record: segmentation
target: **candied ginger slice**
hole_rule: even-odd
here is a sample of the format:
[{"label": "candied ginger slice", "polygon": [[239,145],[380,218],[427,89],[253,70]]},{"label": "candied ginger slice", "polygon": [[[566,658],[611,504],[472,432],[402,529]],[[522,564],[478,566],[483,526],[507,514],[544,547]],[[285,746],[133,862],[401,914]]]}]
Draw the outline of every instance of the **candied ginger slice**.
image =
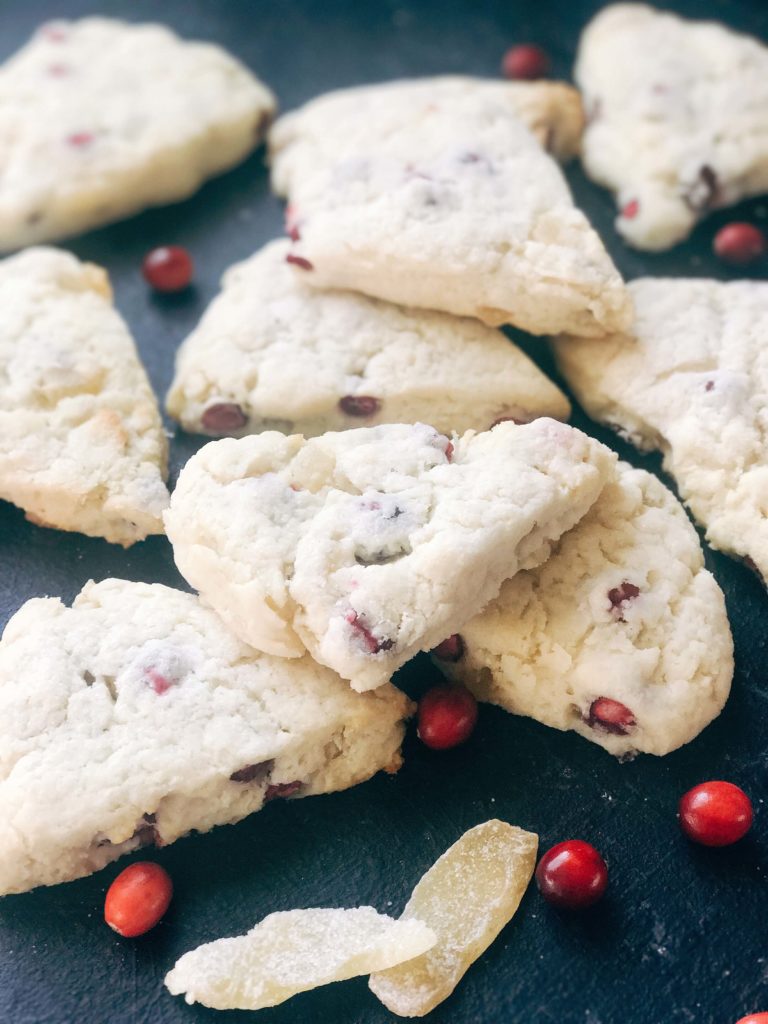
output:
[{"label": "candied ginger slice", "polygon": [[498,820],[490,820],[469,830],[441,856],[417,884],[400,920],[421,920],[437,934],[437,942],[428,952],[399,966],[372,975],[369,982],[371,990],[389,1010],[401,1016],[418,1017],[425,1015],[450,995],[471,964],[484,952],[515,913],[534,871],[539,836]]},{"label": "candied ginger slice", "polygon": [[254,1010],[279,1004],[294,995],[321,985],[388,968],[422,954],[434,944],[436,937],[432,930],[412,915],[406,920],[395,920],[367,906],[351,909],[309,909],[272,913],[243,936],[220,939],[200,946],[182,956],[164,979],[167,987],[173,995],[185,994],[187,1003],[199,1002],[210,1008]]}]

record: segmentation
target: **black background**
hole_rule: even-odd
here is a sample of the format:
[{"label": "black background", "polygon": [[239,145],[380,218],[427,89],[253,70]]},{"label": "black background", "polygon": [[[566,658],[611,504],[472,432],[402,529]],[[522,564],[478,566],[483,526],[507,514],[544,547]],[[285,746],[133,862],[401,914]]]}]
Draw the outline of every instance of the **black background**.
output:
[{"label": "black background", "polygon": [[[307,906],[367,904],[397,914],[423,870],[468,827],[495,815],[540,833],[542,848],[567,837],[593,841],[609,860],[610,893],[600,906],[578,917],[554,913],[531,888],[519,914],[430,1021],[458,1023],[730,1024],[749,1011],[768,1008],[766,750],[766,595],[756,578],[743,566],[710,551],[706,557],[726,593],[736,643],[737,671],[731,698],[721,717],[689,746],[660,760],[645,756],[622,766],[596,746],[485,706],[476,733],[464,748],[440,754],[425,750],[410,731],[402,771],[341,794],[273,804],[244,823],[187,839],[153,854],[173,875],[177,894],[168,916],[150,936],[132,941],[118,939],[101,920],[104,891],[126,860],[88,879],[0,901],[0,1022],[6,1024],[170,1024],[218,1020],[216,1012],[187,1005],[165,992],[161,979],[182,952],[218,936],[242,933],[270,911]],[[503,49],[517,41],[536,41],[549,48],[557,75],[568,78],[579,29],[600,3],[312,0],[259,3],[242,0],[72,1],[4,0],[0,4],[0,56],[10,54],[43,19],[92,13],[166,21],[185,35],[223,43],[272,85],[284,110],[332,87],[401,76],[456,72],[496,75]],[[170,381],[174,350],[215,293],[222,270],[281,232],[281,205],[270,195],[261,153],[237,170],[205,186],[195,198],[67,243],[77,254],[109,268],[118,304],[134,331],[156,389],[163,395]],[[114,576],[182,586],[165,539],[154,538],[126,552],[101,541],[35,528],[17,510],[0,502],[0,625],[26,598],[49,593],[70,600],[88,579]],[[731,850],[712,851],[691,846],[681,836],[675,818],[676,799],[688,787],[707,778],[727,778],[746,787],[756,803],[756,824],[750,836]],[[626,250],[612,230],[613,202],[572,167],[568,173],[577,198],[597,226],[624,274],[729,275],[710,255],[712,232],[734,214],[718,213],[672,254],[645,256]],[[394,1019],[358,980],[308,993],[257,1017],[264,1024],[376,1024]],[[184,296],[160,299],[149,294],[138,272],[143,252],[162,242],[188,245],[197,263],[196,287]],[[768,40],[768,4],[758,0],[671,3],[681,13],[716,17]],[[415,695],[436,675],[425,657],[403,669],[400,682]],[[658,459],[641,459],[607,433],[587,423],[587,429],[639,465],[658,470]],[[173,475],[199,443],[181,434],[172,443]],[[757,200],[734,212],[738,218],[765,219],[766,207]],[[549,366],[542,341],[522,339],[527,350]],[[221,1019],[236,1024],[254,1017],[233,1011]]]}]

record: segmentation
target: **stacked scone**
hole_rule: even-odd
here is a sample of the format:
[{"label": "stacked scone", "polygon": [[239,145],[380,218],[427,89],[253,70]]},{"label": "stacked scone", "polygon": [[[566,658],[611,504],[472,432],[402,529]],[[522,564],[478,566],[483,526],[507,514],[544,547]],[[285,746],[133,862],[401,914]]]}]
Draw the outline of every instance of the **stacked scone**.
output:
[{"label": "stacked scone", "polygon": [[[608,448],[568,425],[569,400],[497,327],[555,335],[558,362],[585,406],[646,446],[660,446],[712,542],[768,570],[763,378],[755,322],[767,309],[762,286],[645,280],[626,287],[594,230],[573,202],[558,163],[579,149],[583,118],[578,92],[562,84],[491,82],[455,77],[371,86],[329,94],[278,120],[269,135],[274,189],[287,198],[288,240],[272,242],[227,272],[219,294],[179,352],[167,410],[186,430],[214,437],[183,469],[170,503],[164,483],[166,448],[157,407],[127,328],[111,306],[104,272],[56,249],[32,249],[0,263],[4,324],[0,339],[0,493],[39,523],[128,544],[166,529],[179,570],[201,596],[114,579],[86,586],[70,608],[51,598],[28,602],[11,620],[0,644],[0,892],[13,892],[81,876],[146,843],[168,844],[187,832],[239,820],[273,798],[328,792],[395,768],[410,703],[391,683],[394,673],[418,652],[434,650],[439,669],[481,698],[559,729],[572,729],[617,755],[664,754],[695,737],[724,706],[734,668],[723,594],[705,566],[698,536],[678,501],[656,478],[619,462]],[[0,99],[22,93],[55,110],[46,75],[67,80],[72,64],[91,56],[87,101],[61,137],[23,137],[12,165],[25,186],[23,212],[0,245],[52,239],[184,194],[253,149],[275,105],[268,91],[220,49],[183,43],[163,30],[90,19],[51,26],[0,72]],[[109,44],[152,65],[185,62],[167,97],[193,72],[215,86],[167,145],[167,108],[135,96],[146,115],[139,130],[109,89],[103,59]],[[600,82],[601,36],[623,20],[609,14],[587,36],[579,66],[582,80]],[[74,165],[63,194],[33,157],[63,146]],[[660,236],[650,219],[630,238],[655,246]],[[102,108],[109,102],[121,111],[107,132]],[[698,329],[683,331],[679,316],[694,309]],[[623,190],[619,169],[594,172]]]}]

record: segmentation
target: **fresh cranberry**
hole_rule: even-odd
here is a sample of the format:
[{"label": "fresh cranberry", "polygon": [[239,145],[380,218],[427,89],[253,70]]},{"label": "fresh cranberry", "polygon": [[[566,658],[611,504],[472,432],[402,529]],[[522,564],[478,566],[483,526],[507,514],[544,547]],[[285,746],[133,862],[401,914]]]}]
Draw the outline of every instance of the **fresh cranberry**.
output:
[{"label": "fresh cranberry", "polygon": [[599,852],[590,844],[581,840],[568,840],[557,844],[545,853],[540,860],[535,873],[538,888],[547,901],[560,908],[577,910],[590,906],[602,897],[608,885],[608,873],[606,864]]},{"label": "fresh cranberry", "polygon": [[229,777],[230,781],[241,783],[249,783],[255,781],[261,781],[270,772],[273,765],[272,761],[268,761],[247,765],[235,771]]},{"label": "fresh cranberry", "polygon": [[620,216],[626,219],[633,219],[638,215],[640,207],[639,201],[636,199],[632,199],[624,205],[620,211]]},{"label": "fresh cranberry", "polygon": [[172,898],[173,886],[169,875],[160,865],[150,862],[137,862],[124,869],[111,884],[105,898],[104,917],[107,924],[124,937],[135,937],[145,933],[155,926],[166,912]]},{"label": "fresh cranberry", "polygon": [[418,712],[418,735],[425,745],[436,750],[448,749],[465,742],[474,730],[478,716],[477,702],[472,694],[463,687],[439,685],[429,690],[419,701]]},{"label": "fresh cranberry", "polygon": [[69,145],[78,148],[83,148],[90,145],[94,141],[94,137],[92,133],[85,131],[73,133],[68,136],[66,140]]},{"label": "fresh cranberry", "polygon": [[285,258],[288,263],[296,266],[306,271],[310,271],[314,269],[313,264],[305,258],[291,253],[288,253]]},{"label": "fresh cranberry", "polygon": [[358,396],[352,395],[346,395],[341,398],[339,402],[339,407],[346,415],[364,418],[372,416],[380,409],[381,403],[379,399],[375,397],[362,395]]},{"label": "fresh cranberry", "polygon": [[431,653],[441,660],[455,662],[462,658],[464,651],[464,645],[462,637],[458,634],[453,634],[436,646]]},{"label": "fresh cranberry", "polygon": [[267,802],[277,798],[286,798],[297,792],[303,784],[299,781],[291,781],[293,782],[281,783],[268,786],[265,793],[264,801]]},{"label": "fresh cranberry", "polygon": [[380,639],[375,636],[372,631],[363,621],[354,610],[350,610],[346,615],[346,620],[357,635],[366,651],[370,654],[376,654],[382,651],[389,651],[394,645],[394,640],[387,638]]},{"label": "fresh cranberry", "polygon": [[620,586],[610,589],[607,596],[613,612],[618,621],[624,621],[623,616],[624,605],[628,603],[639,596],[640,590],[636,585],[628,581],[623,581]]},{"label": "fresh cranberry", "polygon": [[679,815],[681,827],[689,839],[706,846],[717,847],[729,845],[738,841],[749,831],[753,820],[753,808],[750,798],[740,787],[725,781],[709,781],[696,786],[684,794],[679,803]]},{"label": "fresh cranberry", "polygon": [[759,1012],[761,1013],[751,1014],[740,1019],[736,1024],[768,1024],[768,1012]]},{"label": "fresh cranberry", "polygon": [[167,692],[172,687],[173,682],[160,673],[153,667],[146,670],[145,675],[149,685],[156,694],[161,695]]},{"label": "fresh cranberry", "polygon": [[201,419],[202,426],[208,431],[214,434],[225,435],[231,434],[243,428],[247,422],[247,418],[241,407],[234,403],[215,403],[204,410]]},{"label": "fresh cranberry", "polygon": [[758,227],[746,222],[733,222],[720,229],[715,236],[713,246],[716,255],[726,262],[735,265],[741,266],[746,265],[760,258],[765,254],[768,247],[768,243],[764,234]]},{"label": "fresh cranberry", "polygon": [[142,264],[142,272],[145,279],[156,291],[164,293],[171,293],[180,291],[188,287],[191,281],[194,269],[192,259],[187,250],[179,246],[161,246],[150,251],[145,257]]},{"label": "fresh cranberry", "polygon": [[592,702],[588,713],[587,722],[590,726],[601,728],[608,732],[619,735],[627,735],[636,724],[633,712],[623,704],[610,698],[601,697]]},{"label": "fresh cranberry", "polygon": [[502,74],[507,78],[532,80],[546,77],[550,70],[550,62],[548,54],[540,47],[530,44],[520,44],[512,47],[505,52],[502,62]]}]

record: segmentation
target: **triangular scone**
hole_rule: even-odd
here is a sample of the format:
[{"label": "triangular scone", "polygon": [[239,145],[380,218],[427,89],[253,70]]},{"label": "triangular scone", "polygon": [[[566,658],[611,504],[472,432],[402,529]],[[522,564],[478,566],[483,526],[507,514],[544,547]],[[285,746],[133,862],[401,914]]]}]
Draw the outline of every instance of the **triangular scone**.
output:
[{"label": "triangular scone", "polygon": [[83,877],[146,844],[167,845],[192,830],[207,831],[216,825],[237,822],[274,797],[310,795],[342,789],[367,779],[379,770],[398,770],[404,718],[411,708],[406,697],[390,685],[366,696],[357,694],[335,674],[306,658],[289,662],[255,652],[237,640],[216,615],[193,596],[162,586],[111,579],[86,586],[69,609],[53,597],[28,601],[9,622],[0,644],[0,895]]},{"label": "triangular scone", "polygon": [[317,97],[296,110],[281,116],[271,128],[268,136],[273,188],[281,196],[289,195],[296,181],[315,171],[320,163],[335,163],[339,155],[369,144],[369,140],[398,126],[413,108],[429,104],[449,105],[470,96],[501,103],[527,126],[546,150],[561,160],[568,160],[579,152],[584,120],[581,98],[577,90],[563,82],[511,82],[462,76],[439,76],[416,79],[408,79],[336,90]]},{"label": "triangular scone", "polygon": [[426,425],[386,425],[328,434],[312,439],[271,433],[208,444],[183,468],[165,520],[179,570],[236,633],[255,647],[287,657],[299,656],[305,649],[361,690],[378,687],[419,650],[430,648],[455,631],[497,595],[504,580],[544,560],[553,541],[576,523],[595,500],[616,458],[606,447],[554,419],[539,419],[523,427],[503,422],[490,431],[450,440]]},{"label": "triangular scone", "polygon": [[276,105],[272,94],[242,64],[217,45],[185,42],[166,27],[93,17],[75,21],[55,21],[41,27],[30,42],[0,68],[0,137],[3,153],[3,172],[0,184],[0,250],[66,237],[123,218],[144,208],[187,198],[207,179],[237,164],[258,145]]},{"label": "triangular scone", "polygon": [[[346,288],[398,303],[476,317],[493,326],[508,322],[536,334],[565,330],[592,337],[626,327],[631,312],[625,286],[598,237],[573,201],[561,170],[508,105],[472,90],[439,104],[421,90],[419,99],[404,103],[383,127],[374,118],[349,127],[350,141],[315,161],[305,160],[301,138],[274,153],[274,178],[289,185],[289,229],[294,242],[290,260],[312,286]],[[293,145],[299,147],[295,162],[292,156]]]},{"label": "triangular scone", "polygon": [[596,344],[574,337],[556,340],[559,367],[590,416],[615,428],[641,449],[661,449],[666,470],[675,477],[680,495],[706,530],[706,538],[714,548],[751,559],[764,579],[768,579],[768,392],[768,283],[646,278],[631,282],[630,289],[637,310],[633,335],[619,335]]},{"label": "triangular scone", "polygon": [[310,435],[385,422],[428,422],[444,432],[484,429],[502,417],[524,422],[543,415],[566,420],[571,408],[561,391],[505,335],[472,319],[423,310],[406,309],[349,292],[328,292],[310,288],[285,263],[289,242],[279,240],[226,272],[223,289],[178,353],[175,376],[168,398],[168,410],[186,429],[215,436],[244,435],[271,428]]},{"label": "triangular scone", "polygon": [[694,738],[720,712],[728,696],[733,672],[733,647],[722,591],[705,567],[698,536],[675,497],[653,475],[619,463],[616,479],[608,484],[586,516],[560,540],[547,562],[504,583],[500,596],[438,651],[437,663],[449,678],[463,682],[480,698],[559,729],[574,730],[618,756],[641,752],[663,755]]},{"label": "triangular scone", "polygon": [[697,221],[710,210],[768,190],[768,49],[751,37],[736,33],[717,23],[689,21],[642,4],[617,4],[603,9],[583,32],[574,75],[584,94],[587,118],[581,157],[588,175],[615,192],[620,212],[615,225],[627,242],[639,249],[661,251],[686,238]]},{"label": "triangular scone", "polygon": [[39,247],[0,261],[0,497],[22,507],[32,522],[100,537],[127,546],[151,534],[163,532],[161,514],[169,499],[165,485],[167,448],[157,404],[127,327],[112,305],[110,284],[104,270],[60,250]]}]

